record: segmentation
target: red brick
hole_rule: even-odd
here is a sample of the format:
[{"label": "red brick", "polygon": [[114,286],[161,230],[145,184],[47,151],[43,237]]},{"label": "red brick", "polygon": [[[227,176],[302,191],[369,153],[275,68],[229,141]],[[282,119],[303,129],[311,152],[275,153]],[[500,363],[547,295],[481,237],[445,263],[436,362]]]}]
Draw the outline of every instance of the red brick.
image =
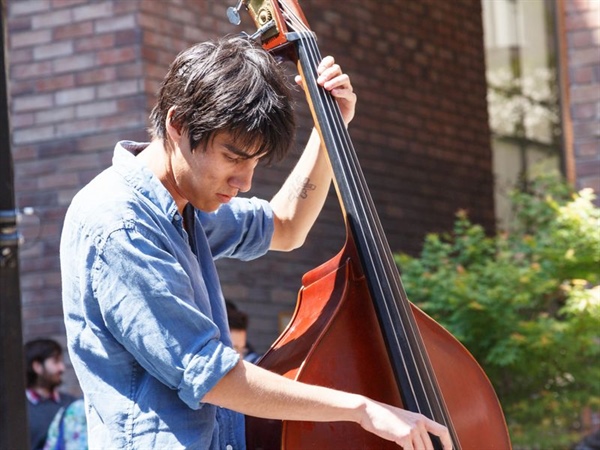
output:
[{"label": "red brick", "polygon": [[570,48],[587,47],[594,45],[594,35],[593,30],[578,30],[571,33],[567,36]]},{"label": "red brick", "polygon": [[80,52],[88,52],[96,50],[108,49],[108,48],[112,49],[115,45],[115,36],[112,34],[103,34],[99,35],[93,35],[86,38],[78,39],[75,44],[75,51],[79,53]]},{"label": "red brick", "polygon": [[31,95],[36,93],[35,84],[35,80],[32,80],[24,80],[14,81],[11,85],[11,93],[16,97],[18,96]]},{"label": "red brick", "polygon": [[57,58],[52,61],[53,65],[53,69],[54,73],[59,73],[72,72],[85,69],[88,69],[96,65],[95,56],[92,54],[78,54],[72,56]]},{"label": "red brick", "polygon": [[38,13],[42,13],[49,10],[50,6],[50,0],[21,0],[23,1],[11,2],[8,4],[9,8],[9,15],[13,16],[26,15],[30,15]]},{"label": "red brick", "polygon": [[52,59],[58,57],[65,56],[73,54],[73,43],[69,41],[63,41],[45,45],[41,45],[36,47],[33,52],[34,60],[38,61],[43,60]]},{"label": "red brick", "polygon": [[18,32],[13,34],[9,34],[8,40],[11,48],[19,48],[32,46],[40,44],[44,44],[52,42],[52,35],[50,30],[37,30],[33,31]]},{"label": "red brick", "polygon": [[113,98],[118,97],[129,96],[141,92],[140,84],[139,80],[133,79],[131,80],[125,80],[118,82],[106,84],[102,85],[98,87],[98,98],[102,99],[107,98]]},{"label": "red brick", "polygon": [[574,66],[583,66],[589,64],[600,63],[600,53],[597,48],[598,47],[594,46],[590,48],[573,49],[570,53],[569,63]]},{"label": "red brick", "polygon": [[591,160],[582,160],[578,161],[576,168],[577,174],[578,172],[578,177],[583,177],[587,178],[596,177],[600,177],[600,159],[596,158]]},{"label": "red brick", "polygon": [[576,120],[583,119],[591,119],[595,118],[600,119],[598,116],[599,108],[598,104],[591,101],[587,103],[581,103],[577,104],[572,107],[572,118]]},{"label": "red brick", "polygon": [[13,33],[25,31],[30,31],[32,28],[31,23],[32,21],[30,16],[23,16],[19,17],[9,17],[8,22],[9,27],[11,32]]},{"label": "red brick", "polygon": [[32,111],[51,108],[54,105],[53,96],[49,94],[41,94],[35,95],[22,96],[13,100],[13,108],[15,112],[23,112]]},{"label": "red brick", "polygon": [[93,21],[88,21],[86,22],[72,23],[66,24],[68,25],[53,28],[53,36],[54,40],[60,40],[80,38],[84,36],[92,35],[93,31]]},{"label": "red brick", "polygon": [[117,72],[115,67],[111,66],[96,68],[87,71],[83,71],[75,74],[76,83],[81,86],[85,85],[96,84],[117,80]]},{"label": "red brick", "polygon": [[596,81],[594,77],[594,69],[590,66],[584,66],[582,67],[576,67],[572,68],[571,73],[571,77],[570,81],[576,85],[583,84],[587,84]]},{"label": "red brick", "polygon": [[56,125],[56,134],[55,132],[57,138],[66,138],[70,137],[74,135],[80,135],[91,134],[98,131],[97,122],[95,118],[86,118],[84,119],[67,121]]},{"label": "red brick", "polygon": [[58,9],[63,8],[67,8],[86,3],[89,0],[51,0],[51,3],[52,7]]},{"label": "red brick", "polygon": [[76,6],[72,8],[73,20],[76,22],[83,21],[91,19],[96,19],[110,17],[112,14],[113,8],[112,10],[113,2],[111,1],[102,1],[98,2],[86,4],[82,6]]},{"label": "red brick", "polygon": [[95,87],[77,87],[70,89],[63,89],[56,93],[55,97],[57,105],[68,105],[80,103],[86,103],[94,99],[96,96]]},{"label": "red brick", "polygon": [[600,144],[597,138],[592,138],[589,136],[585,137],[577,137],[574,148],[576,156],[583,158],[593,157],[596,156],[600,157]]},{"label": "red brick", "polygon": [[53,126],[35,126],[30,128],[24,127],[13,132],[13,140],[16,145],[28,144],[41,142],[52,139],[55,135],[54,128]]},{"label": "red brick", "polygon": [[[578,189],[590,188],[596,193],[600,192],[600,166],[598,166],[598,172],[594,176],[578,178],[578,182],[577,185]],[[598,198],[596,198],[595,203],[598,204]]]},{"label": "red brick", "polygon": [[56,91],[71,88],[75,85],[75,78],[73,74],[65,74],[51,77],[43,78],[34,81],[37,92]]},{"label": "red brick", "polygon": [[108,115],[115,114],[118,110],[116,101],[112,100],[106,100],[104,101],[95,101],[90,103],[78,105],[76,108],[76,117],[81,119],[90,118],[95,118],[102,117]]},{"label": "red brick", "polygon": [[17,50],[11,51],[11,58],[10,63],[14,66],[18,65],[22,63],[31,63],[33,60],[33,48],[24,48]]},{"label": "red brick", "polygon": [[572,86],[571,91],[571,100],[573,104],[586,103],[590,101],[595,101],[600,100],[600,86],[597,84],[586,84],[588,85]]},{"label": "red brick", "polygon": [[10,121],[12,129],[15,130],[21,128],[28,127],[32,126],[35,122],[35,117],[34,113],[30,113],[20,114],[13,113],[11,116]]},{"label": "red brick", "polygon": [[70,23],[72,19],[71,11],[67,10],[56,10],[41,14],[35,15],[32,19],[32,29],[52,28]]},{"label": "red brick", "polygon": [[117,49],[109,50],[105,50],[98,53],[96,59],[96,64],[101,65],[107,65],[116,64],[120,63],[133,61],[136,59],[137,53],[135,49],[130,47]]},{"label": "red brick", "polygon": [[77,175],[74,171],[70,173],[62,173],[60,177],[53,174],[46,176],[39,176],[37,180],[39,189],[44,190],[53,190],[60,187],[72,187],[77,185],[78,180]]},{"label": "red brick", "polygon": [[136,18],[133,14],[128,14],[122,16],[116,17],[112,17],[105,19],[97,20],[95,24],[95,33],[104,33],[117,31],[124,30],[129,30],[137,27]]},{"label": "red brick", "polygon": [[43,124],[60,123],[67,121],[73,120],[75,117],[75,112],[73,107],[65,107],[61,108],[55,108],[51,110],[38,112],[35,116],[35,123],[39,125]]}]

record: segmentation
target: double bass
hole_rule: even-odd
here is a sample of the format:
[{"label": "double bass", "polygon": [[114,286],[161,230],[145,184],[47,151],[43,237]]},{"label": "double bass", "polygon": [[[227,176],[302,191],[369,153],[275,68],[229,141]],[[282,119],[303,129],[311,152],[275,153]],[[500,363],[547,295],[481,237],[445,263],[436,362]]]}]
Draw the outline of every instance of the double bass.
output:
[{"label": "double bass", "polygon": [[[454,449],[471,450],[511,449],[511,445],[503,413],[494,390],[484,372],[469,352],[447,331],[407,299],[398,270],[371,197],[355,151],[335,100],[317,84],[317,66],[322,59],[313,34],[296,0],[239,0],[237,6],[228,10],[230,20],[239,22],[239,11],[243,6],[250,14],[258,30],[252,38],[259,39],[266,50],[294,60],[303,78],[308,104],[334,173],[334,184],[342,209],[346,230],[346,243],[335,257],[304,275],[294,314],[287,327],[259,362],[260,366],[294,380],[361,394],[376,400],[420,413],[446,426],[450,433]],[[395,444],[365,431],[357,424],[344,422],[326,423],[299,421],[276,421],[248,417],[246,431],[248,448],[256,450],[287,449],[367,449],[380,450],[398,448]],[[432,436],[435,449],[441,448],[440,440]]]}]

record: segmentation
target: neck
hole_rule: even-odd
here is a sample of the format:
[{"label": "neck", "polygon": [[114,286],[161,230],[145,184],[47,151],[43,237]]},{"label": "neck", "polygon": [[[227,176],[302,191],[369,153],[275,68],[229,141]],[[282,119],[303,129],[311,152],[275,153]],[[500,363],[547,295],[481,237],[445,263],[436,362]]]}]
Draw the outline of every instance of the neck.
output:
[{"label": "neck", "polygon": [[169,156],[172,150],[168,149],[163,140],[155,139],[136,157],[142,160],[145,164],[161,182],[171,195],[176,203],[178,211],[182,213],[185,206],[188,202],[178,193],[177,185]]},{"label": "neck", "polygon": [[34,386],[29,389],[31,389],[38,395],[43,398],[47,399],[52,397],[55,389],[53,388],[48,387],[44,386]]}]

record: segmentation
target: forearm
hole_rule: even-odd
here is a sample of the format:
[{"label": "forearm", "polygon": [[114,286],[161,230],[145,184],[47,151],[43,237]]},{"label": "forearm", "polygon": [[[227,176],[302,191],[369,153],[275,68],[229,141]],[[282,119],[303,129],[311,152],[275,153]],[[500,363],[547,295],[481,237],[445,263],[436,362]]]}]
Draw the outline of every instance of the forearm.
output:
[{"label": "forearm", "polygon": [[271,250],[291,250],[302,245],[306,237],[316,220],[327,197],[331,183],[332,175],[325,148],[321,144],[320,137],[314,129],[305,150],[289,177],[271,201],[275,217],[275,232],[271,246]]},{"label": "forearm", "polygon": [[256,417],[285,420],[336,421],[346,421],[359,422],[365,402],[362,396],[338,391],[317,386],[295,382],[246,362],[240,361],[237,366],[233,369],[204,397],[203,401],[214,404]]},{"label": "forearm", "polygon": [[378,402],[360,395],[297,382],[265,370],[242,360],[213,387],[204,397],[203,401],[234,410],[247,415],[270,419],[322,422],[347,421],[359,424],[362,428],[383,438],[394,442],[407,449],[420,448],[433,449],[428,432],[439,435],[445,450],[450,450],[453,446],[447,429],[424,416]]}]

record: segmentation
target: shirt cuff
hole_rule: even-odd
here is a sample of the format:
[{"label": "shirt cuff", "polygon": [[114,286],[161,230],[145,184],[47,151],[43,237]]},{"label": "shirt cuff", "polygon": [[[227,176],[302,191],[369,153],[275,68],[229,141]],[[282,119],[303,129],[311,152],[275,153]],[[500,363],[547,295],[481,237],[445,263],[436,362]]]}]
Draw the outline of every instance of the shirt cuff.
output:
[{"label": "shirt cuff", "polygon": [[179,397],[192,409],[196,410],[202,406],[201,401],[204,396],[216,385],[221,378],[237,365],[240,357],[236,351],[217,340],[211,340],[202,350],[200,354],[194,355],[184,372],[182,380],[178,390]]}]

